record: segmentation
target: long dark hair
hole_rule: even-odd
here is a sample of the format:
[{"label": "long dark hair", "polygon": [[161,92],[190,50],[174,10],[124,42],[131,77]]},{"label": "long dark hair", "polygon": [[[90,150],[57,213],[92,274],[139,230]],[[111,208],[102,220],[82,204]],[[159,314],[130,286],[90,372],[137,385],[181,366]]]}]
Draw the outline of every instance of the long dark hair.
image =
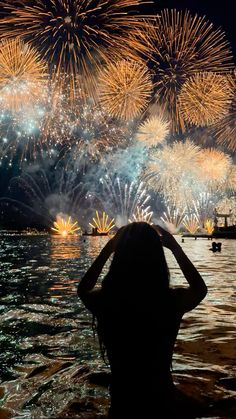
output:
[{"label": "long dark hair", "polygon": [[102,283],[102,288],[107,292],[112,294],[125,295],[129,296],[130,292],[134,293],[150,293],[157,292],[154,298],[163,297],[163,293],[169,289],[169,272],[161,241],[159,236],[155,229],[147,223],[143,222],[133,222],[122,229],[112,261],[108,273]]},{"label": "long dark hair", "polygon": [[[144,311],[149,310],[150,306],[159,308],[164,307],[168,297],[169,287],[169,272],[161,241],[159,236],[155,229],[147,223],[143,222],[134,222],[122,228],[109,270],[102,282],[102,291],[104,298],[104,314],[105,318],[98,320],[96,327],[99,339],[100,347],[103,359],[106,363],[106,344],[104,340],[104,327],[110,311],[116,310],[121,313],[123,317],[128,316],[134,313],[134,307],[137,302]],[[153,304],[149,303],[153,300]]]}]

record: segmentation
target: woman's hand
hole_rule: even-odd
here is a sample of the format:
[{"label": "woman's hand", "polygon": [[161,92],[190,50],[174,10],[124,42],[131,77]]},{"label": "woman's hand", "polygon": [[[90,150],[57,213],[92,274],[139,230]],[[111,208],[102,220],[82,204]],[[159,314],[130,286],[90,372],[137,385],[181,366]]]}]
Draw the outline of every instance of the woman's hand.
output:
[{"label": "woman's hand", "polygon": [[163,246],[169,249],[173,252],[177,249],[181,247],[180,246],[172,234],[158,225],[153,225],[152,227],[154,228],[160,237],[161,241]]}]

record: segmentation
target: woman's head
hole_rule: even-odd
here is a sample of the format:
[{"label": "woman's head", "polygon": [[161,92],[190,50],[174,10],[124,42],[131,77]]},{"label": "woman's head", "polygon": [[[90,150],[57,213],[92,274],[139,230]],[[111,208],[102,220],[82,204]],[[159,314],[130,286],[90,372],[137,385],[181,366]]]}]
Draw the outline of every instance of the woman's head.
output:
[{"label": "woman's head", "polygon": [[143,222],[134,222],[126,226],[121,229],[112,262],[108,273],[103,282],[103,287],[112,290],[116,292],[120,290],[124,293],[125,289],[128,292],[137,289],[143,292],[148,288],[150,292],[157,290],[165,290],[169,288],[169,273],[163,249],[159,235],[154,228],[147,223]]}]

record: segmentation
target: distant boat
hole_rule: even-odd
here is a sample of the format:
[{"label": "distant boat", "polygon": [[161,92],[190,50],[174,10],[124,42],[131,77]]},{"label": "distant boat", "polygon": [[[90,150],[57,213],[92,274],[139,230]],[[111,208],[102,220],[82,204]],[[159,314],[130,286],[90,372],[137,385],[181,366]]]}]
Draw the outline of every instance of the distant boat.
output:
[{"label": "distant boat", "polygon": [[[236,225],[228,225],[228,218],[232,217],[231,216],[231,210],[228,214],[222,213],[218,213],[216,209],[215,208],[214,215],[214,229],[212,235],[213,238],[221,238],[236,239]],[[219,218],[223,218],[224,220],[224,226],[218,226],[218,220]]]},{"label": "distant boat", "polygon": [[107,236],[108,234],[108,232],[99,233],[97,230],[97,228],[93,228],[91,232],[84,231],[82,234],[84,236]]}]

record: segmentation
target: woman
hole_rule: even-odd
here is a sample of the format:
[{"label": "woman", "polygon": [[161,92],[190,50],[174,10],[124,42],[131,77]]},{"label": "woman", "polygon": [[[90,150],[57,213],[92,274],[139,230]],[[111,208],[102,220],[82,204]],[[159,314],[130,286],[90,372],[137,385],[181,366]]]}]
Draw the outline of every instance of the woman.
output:
[{"label": "woman", "polygon": [[[104,247],[97,258],[82,279],[78,286],[78,295],[86,306],[97,319],[97,329],[102,349],[106,353],[111,369],[111,404],[109,417],[122,419],[130,417],[148,419],[157,418],[160,411],[165,411],[160,417],[174,417],[176,393],[171,372],[172,356],[175,342],[183,315],[197,306],[205,296],[207,292],[207,288],[201,276],[172,235],[159,226],[152,226],[143,222],[135,222],[120,229],[114,237]],[[169,273],[164,253],[163,246],[171,250],[183,273],[190,286],[183,288],[170,288],[169,283]],[[99,289],[94,287],[105,264],[114,251],[114,255],[109,270]]]}]

